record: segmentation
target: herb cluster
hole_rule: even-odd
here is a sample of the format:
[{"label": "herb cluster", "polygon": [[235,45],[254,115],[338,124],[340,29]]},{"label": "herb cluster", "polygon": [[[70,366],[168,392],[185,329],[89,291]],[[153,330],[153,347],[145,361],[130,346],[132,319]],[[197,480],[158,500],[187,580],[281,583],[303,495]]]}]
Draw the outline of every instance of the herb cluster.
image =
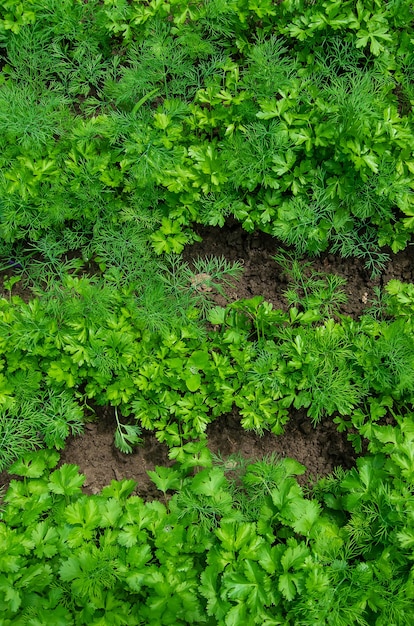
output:
[{"label": "herb cluster", "polygon": [[[157,438],[172,447],[201,436],[211,421],[238,406],[243,427],[261,433],[268,430],[280,435],[289,419],[289,410],[304,408],[313,423],[332,415],[340,428],[349,430],[356,449],[361,450],[361,437],[351,430],[374,421],[387,412],[402,416],[412,406],[414,390],[414,340],[411,320],[414,304],[410,286],[393,280],[388,287],[388,303],[382,307],[383,320],[368,313],[357,321],[337,313],[345,296],[335,275],[306,275],[306,269],[293,261],[292,281],[285,295],[291,304],[287,312],[275,309],[260,296],[219,307],[209,301],[211,285],[218,285],[209,260],[210,280],[204,279],[205,291],[188,281],[204,274],[191,274],[188,266],[172,268],[168,276],[173,304],[185,296],[192,305],[167,323],[149,327],[149,306],[138,307],[136,294],[127,288],[119,290],[110,284],[67,275],[60,285],[27,303],[15,296],[0,301],[0,348],[2,357],[0,430],[1,436],[0,467],[6,467],[17,456],[42,444],[61,449],[67,436],[81,432],[87,402],[116,407],[116,445],[126,453],[139,441],[142,428],[156,431]],[[171,271],[185,275],[187,296],[172,279]],[[217,276],[227,280],[222,263],[216,262]],[[209,330],[201,325],[203,310],[213,328]],[[233,276],[240,268],[226,267]]]},{"label": "herb cluster", "polygon": [[413,36],[411,3],[404,0],[321,1],[213,0],[199,4],[186,0],[138,2],[119,1],[35,0],[0,2],[0,42],[4,50],[0,82],[0,196],[2,200],[0,231],[4,256],[18,256],[20,262],[39,250],[48,260],[74,250],[82,250],[85,258],[103,255],[117,269],[124,260],[120,240],[149,242],[156,254],[180,253],[193,236],[194,223],[221,225],[232,215],[248,230],[262,229],[299,251],[314,254],[330,249],[346,256],[361,256],[372,271],[380,271],[387,245],[395,252],[407,246],[413,231]]},{"label": "herb cluster", "polygon": [[412,454],[414,423],[412,413],[394,428],[377,427],[373,455],[360,458],[356,468],[347,472],[341,471],[318,482],[310,492],[305,494],[295,478],[306,469],[295,460],[270,458],[246,465],[237,460],[213,459],[202,441],[171,449],[171,457],[177,459],[173,468],[158,468],[150,474],[166,501],[146,503],[133,493],[136,485],[132,480],[114,481],[95,496],[85,496],[81,489],[84,479],[76,466],[64,465],[54,471],[59,455],[50,450],[29,454],[10,469],[24,480],[11,482],[0,515],[0,597],[1,623],[20,625],[53,623],[62,626],[88,625],[197,624],[237,625],[278,624],[310,626],[330,624],[335,626],[396,624],[409,626],[413,620],[413,484],[414,470]]},{"label": "herb cluster", "polygon": [[[339,314],[345,295],[341,278],[315,273],[297,258],[327,251],[362,258],[371,274],[380,274],[389,255],[409,245],[414,231],[413,6],[406,0],[248,0],[88,0],[0,0],[0,271],[8,270],[0,303],[0,465],[24,479],[12,482],[0,506],[0,626],[87,626],[165,624],[339,626],[410,626],[413,622],[414,286],[393,281],[358,321]],[[305,410],[313,423],[330,416],[362,455],[352,471],[339,470],[304,490],[295,479],[306,469],[293,459],[252,461],[213,458],[204,439],[208,423],[237,406],[245,429],[282,433],[292,408]],[[174,466],[149,472],[164,500],[147,503],[134,494],[135,481],[113,482],[95,496],[84,496],[78,467],[64,465],[55,470],[67,436],[81,433],[90,405],[112,405],[116,446],[129,454],[146,428],[168,444]],[[240,264],[213,257],[184,263],[181,254],[187,244],[197,240],[196,224],[222,227],[230,217],[248,231],[263,230],[294,252],[274,257],[289,277],[286,311],[276,310],[260,296],[215,307],[214,295],[224,296],[243,271]],[[18,281],[31,291],[25,300],[13,294]]]}]

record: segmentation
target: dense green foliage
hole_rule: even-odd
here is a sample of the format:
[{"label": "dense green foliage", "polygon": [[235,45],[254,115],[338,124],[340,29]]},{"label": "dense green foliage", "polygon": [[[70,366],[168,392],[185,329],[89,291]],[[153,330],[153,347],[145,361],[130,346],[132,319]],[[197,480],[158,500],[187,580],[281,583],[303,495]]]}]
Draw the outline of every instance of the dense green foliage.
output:
[{"label": "dense green foliage", "polygon": [[[405,2],[253,2],[218,0],[203,3],[33,0],[28,3],[15,1],[0,2],[0,42],[5,52],[0,77],[0,258],[15,273],[3,284],[11,296],[0,301],[0,406],[0,467],[6,467],[18,454],[42,444],[60,449],[69,433],[80,433],[87,401],[116,407],[116,444],[127,453],[139,439],[141,428],[156,429],[158,438],[173,447],[204,433],[209,422],[237,405],[245,428],[282,433],[290,407],[305,408],[313,422],[332,414],[342,429],[372,420],[382,406],[400,415],[412,402],[413,340],[408,320],[413,306],[399,307],[404,288],[392,297],[387,318],[364,317],[359,321],[336,317],[344,296],[337,276],[309,276],[295,258],[275,257],[294,281],[287,293],[289,312],[275,311],[261,297],[214,309],[208,296],[236,278],[242,268],[220,259],[200,259],[192,268],[179,258],[185,244],[197,238],[191,227],[196,223],[222,226],[230,215],[248,230],[263,229],[301,253],[316,254],[327,249],[364,258],[370,271],[379,272],[387,256],[381,246],[387,244],[394,252],[409,243],[413,226],[413,36],[411,3]],[[22,279],[35,295],[27,302],[12,296],[13,284]],[[349,432],[360,449],[359,435]],[[206,318],[216,330],[206,330]]]},{"label": "dense green foliage", "polygon": [[[414,402],[414,338],[411,318],[414,305],[410,287],[396,282],[390,283],[388,309],[384,308],[382,321],[369,314],[356,321],[346,316],[334,317],[343,295],[334,276],[306,276],[306,270],[294,262],[294,268],[301,276],[300,285],[293,281],[287,294],[293,304],[287,312],[275,309],[261,297],[236,301],[225,308],[211,307],[206,313],[215,330],[207,331],[198,326],[197,307],[183,311],[183,319],[176,318],[175,325],[158,331],[148,329],[147,310],[137,308],[136,298],[128,291],[68,276],[58,288],[26,303],[16,297],[0,300],[0,347],[2,354],[0,431],[2,443],[0,467],[4,467],[19,454],[44,442],[59,449],[70,432],[80,432],[83,419],[82,405],[90,400],[100,405],[114,405],[118,417],[129,417],[130,424],[117,423],[117,444],[126,453],[138,439],[142,428],[155,430],[159,440],[176,447],[205,433],[208,422],[238,406],[244,427],[261,433],[267,429],[279,435],[289,418],[289,407],[304,408],[314,424],[325,416],[334,415],[341,429],[370,423],[388,410],[403,415]],[[359,435],[351,434],[356,446],[361,449]]]},{"label": "dense green foliage", "polygon": [[82,249],[85,257],[111,255],[115,231],[126,229],[126,239],[149,235],[156,254],[182,251],[195,222],[220,226],[232,215],[248,230],[263,229],[302,252],[317,254],[328,248],[364,258],[371,269],[378,271],[384,259],[380,246],[389,245],[394,252],[405,247],[414,229],[413,87],[414,45],[412,4],[406,0],[312,1],[227,0],[191,1],[61,0],[1,1],[0,6],[0,41],[4,47],[4,64],[0,76],[0,158],[1,236],[5,255],[24,258],[30,249],[52,259],[69,250]]},{"label": "dense green foliage", "polygon": [[[316,273],[298,258],[328,251],[361,258],[372,275],[380,273],[389,255],[410,245],[414,228],[414,9],[409,0],[169,0],[0,0],[0,271],[9,269],[0,301],[0,466],[24,478],[12,482],[0,509],[0,626],[116,626],[184,624],[287,626],[411,626],[414,622],[413,548],[414,544],[414,286],[392,281],[357,321],[339,314],[345,295],[341,278]],[[282,434],[292,409],[303,409],[314,424],[330,416],[362,455],[352,471],[339,470],[304,491],[295,478],[305,470],[296,460],[272,458],[250,464],[244,460],[212,458],[205,441],[206,425],[237,406],[244,429]],[[113,405],[115,445],[128,454],[146,428],[168,444],[174,466],[149,472],[165,500],[145,504],[134,492],[134,481],[114,482],[96,496],[84,496],[78,468],[66,465],[54,470],[67,436],[80,433],[93,405]],[[286,311],[276,310],[260,296],[214,307],[213,294],[224,295],[241,273],[243,266],[212,257],[185,263],[180,253],[197,238],[196,224],[222,227],[230,218],[248,231],[261,230],[275,237],[275,258],[289,278]],[[24,299],[12,294],[19,280],[29,290]]]},{"label": "dense green foliage", "polygon": [[84,478],[75,466],[65,465],[51,472],[59,457],[52,451],[30,454],[11,469],[25,479],[11,482],[0,518],[0,625],[7,626],[50,624],[69,626],[216,624],[225,626],[282,624],[286,626],[412,625],[414,617],[413,550],[414,543],[413,450],[414,423],[412,414],[394,428],[377,427],[375,439],[376,454],[360,458],[357,468],[322,479],[310,494],[305,494],[294,478],[306,469],[294,460],[269,458],[246,466],[238,460],[214,461],[202,441],[170,450],[176,465],[149,472],[166,501],[146,503],[133,493],[135,481],[113,482],[96,496],[84,496],[81,489]]}]

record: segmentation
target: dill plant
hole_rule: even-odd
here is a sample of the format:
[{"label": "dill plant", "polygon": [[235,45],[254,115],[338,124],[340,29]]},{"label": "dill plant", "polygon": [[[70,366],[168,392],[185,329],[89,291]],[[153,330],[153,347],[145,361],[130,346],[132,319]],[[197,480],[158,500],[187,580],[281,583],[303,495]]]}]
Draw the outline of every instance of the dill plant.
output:
[{"label": "dill plant", "polygon": [[53,89],[39,93],[29,84],[24,85],[14,84],[11,80],[0,90],[0,128],[2,133],[9,140],[21,145],[24,149],[37,151],[39,147],[53,141],[53,136],[62,134],[68,125],[68,117],[64,106],[68,101],[61,91]]},{"label": "dill plant", "polygon": [[273,35],[267,37],[259,32],[252,46],[248,49],[246,68],[242,78],[243,83],[250,92],[254,93],[256,97],[268,97],[273,95],[276,91],[286,89],[297,74],[298,66],[296,59],[291,57],[287,54],[288,50],[288,41],[282,36]]},{"label": "dill plant", "polygon": [[252,123],[244,125],[242,130],[235,133],[226,143],[222,154],[227,163],[230,174],[229,179],[236,189],[241,187],[252,191],[260,185],[266,188],[278,189],[280,187],[279,178],[274,172],[274,164],[277,156],[284,153],[292,145],[284,128],[279,122],[272,121],[268,123]]},{"label": "dill plant", "polygon": [[323,317],[331,317],[339,312],[341,304],[346,303],[347,297],[343,288],[346,284],[346,280],[337,275],[323,273],[312,270],[311,263],[299,260],[296,256],[288,253],[279,253],[272,258],[281,266],[284,272],[289,279],[288,288],[283,294],[287,301],[289,307],[300,307],[305,311],[316,310]]},{"label": "dill plant", "polygon": [[[21,458],[29,451],[43,447],[62,449],[69,435],[80,435],[83,431],[84,414],[81,408],[69,392],[37,389],[33,396],[11,401],[9,406],[3,407],[0,416],[0,471],[10,466],[17,458]],[[22,381],[15,377],[15,383]]]},{"label": "dill plant", "polygon": [[178,264],[178,279],[177,288],[183,288],[189,291],[195,303],[201,307],[204,315],[206,315],[212,302],[211,295],[218,293],[223,297],[227,297],[225,289],[234,288],[243,271],[243,266],[241,262],[229,262],[223,257],[208,256],[204,258],[197,258],[192,261],[191,266],[185,262]]}]

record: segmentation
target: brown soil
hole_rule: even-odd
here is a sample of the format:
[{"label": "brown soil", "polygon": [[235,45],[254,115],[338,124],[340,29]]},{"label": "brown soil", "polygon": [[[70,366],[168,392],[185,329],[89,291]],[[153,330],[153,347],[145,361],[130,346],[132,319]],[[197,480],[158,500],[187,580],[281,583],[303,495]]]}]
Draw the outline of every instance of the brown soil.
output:
[{"label": "brown soil", "polygon": [[[247,459],[256,460],[275,453],[278,457],[293,457],[308,469],[299,482],[312,482],[317,478],[328,474],[338,465],[349,469],[354,464],[355,454],[351,445],[344,436],[339,435],[331,420],[326,420],[314,428],[304,413],[300,412],[293,414],[284,435],[278,436],[268,433],[261,437],[242,428],[237,412],[233,410],[231,414],[224,415],[208,426],[207,432],[209,449],[215,454],[224,458],[238,453]],[[114,429],[114,418],[108,409],[102,411],[98,421],[87,425],[83,437],[71,438],[61,456],[61,463],[76,463],[87,477],[84,486],[85,493],[97,493],[112,480],[133,479],[137,482],[137,493],[147,500],[158,498],[160,494],[147,475],[147,470],[152,470],[157,466],[170,465],[167,446],[158,442],[152,433],[143,433],[143,443],[130,455],[123,454],[116,449],[113,443]]]},{"label": "brown soil", "polygon": [[[243,276],[233,291],[229,293],[230,300],[234,300],[261,295],[276,308],[286,309],[286,301],[282,293],[287,289],[288,279],[283,270],[273,259],[275,255],[285,250],[274,238],[263,233],[248,234],[237,223],[222,229],[205,227],[200,227],[197,232],[202,238],[202,242],[194,244],[185,250],[184,257],[189,263],[194,257],[223,256],[230,261],[239,261],[243,263],[244,269]],[[341,307],[341,313],[357,319],[375,298],[374,288],[383,286],[393,278],[406,282],[414,282],[414,249],[409,245],[405,250],[395,255],[390,251],[390,260],[384,272],[373,280],[371,274],[364,266],[364,260],[352,258],[345,259],[333,254],[323,254],[319,257],[305,260],[312,263],[312,269],[317,272],[339,275],[348,281],[344,289],[349,301]]]},{"label": "brown soil", "polygon": [[[330,473],[337,466],[348,468],[354,464],[356,455],[345,434],[339,434],[330,419],[324,420],[315,429],[303,412],[293,412],[284,435],[278,436],[266,434],[261,437],[241,429],[239,415],[235,412],[222,416],[209,426],[207,433],[209,449],[225,458],[231,454],[238,453],[249,459],[257,459],[272,453],[297,459],[306,466],[307,470],[301,481],[310,481]],[[75,463],[86,476],[85,493],[97,493],[114,479],[131,478],[137,481],[137,492],[146,499],[158,498],[159,494],[146,473],[157,465],[165,465],[169,463],[167,446],[159,443],[152,433],[143,433],[143,444],[130,455],[121,454],[113,445],[114,419],[110,408],[100,409],[97,422],[86,424],[84,436],[69,439],[61,457],[61,463]],[[231,300],[261,295],[276,308],[286,308],[283,292],[287,286],[287,278],[280,267],[271,257],[280,251],[277,242],[269,236],[259,233],[249,235],[237,225],[230,225],[224,229],[200,227],[199,232],[203,240],[186,249],[184,257],[189,263],[195,257],[222,256],[231,261],[240,260],[244,266],[243,276],[229,295]],[[392,257],[385,271],[376,280],[372,280],[362,261],[355,259],[344,259],[328,254],[314,260],[312,266],[315,271],[338,274],[348,280],[345,289],[349,301],[342,307],[341,312],[357,318],[374,298],[374,286],[384,286],[392,277],[407,282],[414,282],[414,256],[411,246]],[[0,486],[6,477],[0,474]]]}]

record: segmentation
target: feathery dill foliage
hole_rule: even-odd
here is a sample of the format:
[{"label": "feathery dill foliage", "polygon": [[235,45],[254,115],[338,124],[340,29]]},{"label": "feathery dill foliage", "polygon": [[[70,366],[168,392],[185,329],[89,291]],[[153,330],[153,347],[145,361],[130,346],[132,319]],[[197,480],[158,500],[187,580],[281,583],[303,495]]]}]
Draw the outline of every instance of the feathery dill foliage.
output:
[{"label": "feathery dill foliage", "polygon": [[123,109],[131,110],[138,101],[152,91],[161,94],[163,98],[180,97],[192,99],[200,85],[196,69],[193,65],[193,60],[185,48],[181,45],[171,36],[169,25],[161,22],[156,24],[149,37],[139,43],[133,43],[128,48],[122,66],[118,66],[119,78],[110,80],[104,87],[104,94],[110,101],[112,100]]},{"label": "feathery dill foliage", "polygon": [[37,88],[30,82],[17,82],[10,79],[0,88],[0,131],[4,139],[10,144],[15,143],[21,146],[23,151],[27,153],[39,151],[42,147],[52,143],[55,135],[61,135],[68,126],[69,120],[66,110],[67,99],[62,91],[52,87],[48,89]]},{"label": "feathery dill foliage", "polygon": [[272,97],[277,93],[290,87],[297,78],[297,74],[299,67],[299,63],[295,55],[289,55],[289,42],[283,36],[271,35],[269,38],[266,34],[259,31],[256,39],[246,55],[246,66],[243,75],[243,85],[252,93],[257,97]]},{"label": "feathery dill foliage", "polygon": [[305,312],[309,311],[316,310],[325,318],[329,318],[339,313],[341,305],[347,302],[347,296],[343,288],[346,284],[346,280],[337,275],[327,274],[316,272],[312,269],[311,263],[301,261],[293,255],[285,252],[277,254],[273,258],[280,265],[289,281],[287,290],[283,294],[288,303],[289,307],[295,307],[302,308]]},{"label": "feathery dill foliage", "polygon": [[222,156],[228,167],[229,179],[236,189],[243,188],[252,191],[259,187],[278,189],[280,185],[274,166],[277,159],[281,157],[291,146],[286,130],[278,121],[273,121],[267,124],[263,123],[251,123],[244,125],[242,130],[235,132],[232,136],[223,146]]},{"label": "feathery dill foliage", "polygon": [[21,457],[29,451],[41,447],[63,449],[65,442],[69,435],[80,435],[83,431],[84,416],[83,411],[70,392],[41,388],[39,377],[34,374],[25,376],[21,371],[15,374],[12,380],[16,395],[15,399],[2,408],[0,415],[0,471],[9,467],[16,459]]}]

